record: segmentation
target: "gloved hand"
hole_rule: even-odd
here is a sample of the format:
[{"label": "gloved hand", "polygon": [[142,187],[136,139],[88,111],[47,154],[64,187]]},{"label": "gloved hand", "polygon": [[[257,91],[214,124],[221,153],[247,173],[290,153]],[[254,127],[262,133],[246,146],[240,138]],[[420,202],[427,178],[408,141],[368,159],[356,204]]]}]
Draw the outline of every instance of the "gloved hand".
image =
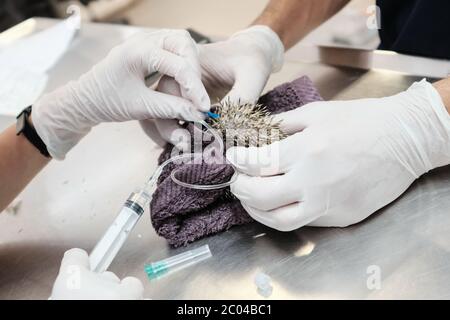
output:
[{"label": "gloved hand", "polygon": [[[202,112],[210,110],[209,98],[201,81],[196,44],[185,30],[164,30],[160,31],[139,33],[112,50],[106,58],[78,80],[42,97],[33,107],[32,120],[38,134],[45,143],[52,158],[63,159],[69,150],[96,125],[102,122],[141,120],[152,118],[181,119],[191,120],[204,118]],[[145,77],[155,71],[173,77],[180,87],[182,98],[172,96],[151,90],[145,86]]]},{"label": "gloved hand", "polygon": [[[203,83],[212,97],[216,98],[223,93],[227,93],[223,100],[228,100],[234,102],[256,102],[260,96],[270,74],[280,70],[283,63],[284,47],[277,34],[267,26],[257,25],[234,34],[228,40],[199,46],[199,57]],[[176,122],[163,120],[147,121],[144,129],[154,140],[162,144],[167,141],[175,145],[177,141],[184,141],[188,133],[179,128]],[[166,79],[163,84],[158,87],[160,91],[173,93],[178,91],[175,85]],[[178,146],[182,149],[187,143],[182,143]]]},{"label": "gloved hand", "polygon": [[217,91],[230,90],[224,98],[234,102],[256,102],[258,99],[271,73],[279,71],[283,65],[284,47],[277,34],[268,27],[261,25],[257,25],[233,34],[228,40],[199,46],[200,51],[199,56],[202,73],[202,80],[208,91]]},{"label": "gloved hand", "polygon": [[58,276],[54,284],[52,292],[51,299],[60,300],[114,300],[123,299],[134,300],[143,298],[143,286],[140,280],[132,277],[128,277],[121,280],[111,272],[105,272],[100,274],[90,271],[88,254],[84,250],[78,249],[70,249],[64,255]]},{"label": "gloved hand", "polygon": [[420,176],[430,170],[450,163],[450,117],[439,94],[431,84],[424,80],[414,84],[406,91],[393,96],[379,99],[367,99],[350,101],[316,102],[278,116],[276,120],[282,120],[281,129],[292,136],[271,145],[259,148],[231,147],[227,152],[227,159],[235,164],[240,172],[235,183],[231,187],[231,191],[240,199],[243,206],[254,219],[270,227],[283,231],[290,231],[306,225],[344,227],[361,221],[398,197]]}]

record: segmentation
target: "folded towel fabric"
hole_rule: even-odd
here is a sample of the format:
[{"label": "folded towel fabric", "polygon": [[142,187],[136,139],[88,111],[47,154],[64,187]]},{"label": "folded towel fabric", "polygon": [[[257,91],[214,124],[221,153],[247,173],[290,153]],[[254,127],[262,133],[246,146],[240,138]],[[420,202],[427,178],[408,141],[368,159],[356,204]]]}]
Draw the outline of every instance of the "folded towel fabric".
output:
[{"label": "folded towel fabric", "polygon": [[[229,181],[234,173],[233,168],[226,164],[204,164],[170,164],[163,171],[159,179],[159,183],[150,206],[151,220],[157,234],[167,239],[169,244],[174,247],[182,246],[208,235],[214,234],[228,229],[233,226],[248,223],[253,221],[237,199],[231,196],[228,188],[209,191],[199,190],[183,187],[178,185],[172,181],[170,174],[173,169],[177,169],[177,178],[182,181],[188,181],[195,184],[216,184]],[[266,107],[271,114],[275,114],[291,110],[302,106],[308,103],[323,100],[308,77],[304,76],[291,82],[280,85],[260,98],[258,103]],[[174,146],[167,144],[159,158],[159,164],[170,157],[173,147]]]}]

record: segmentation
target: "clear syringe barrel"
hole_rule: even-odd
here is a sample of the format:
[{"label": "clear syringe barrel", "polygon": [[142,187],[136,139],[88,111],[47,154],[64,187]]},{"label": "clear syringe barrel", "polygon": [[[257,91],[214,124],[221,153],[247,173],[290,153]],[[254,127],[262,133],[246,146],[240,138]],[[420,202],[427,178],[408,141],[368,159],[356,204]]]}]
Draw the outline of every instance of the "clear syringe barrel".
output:
[{"label": "clear syringe barrel", "polygon": [[107,270],[111,263],[126,240],[129,234],[136,224],[144,212],[144,209],[151,200],[151,195],[144,189],[143,189],[131,194],[125,203],[117,217],[94,248],[89,257],[91,271],[101,273]]}]

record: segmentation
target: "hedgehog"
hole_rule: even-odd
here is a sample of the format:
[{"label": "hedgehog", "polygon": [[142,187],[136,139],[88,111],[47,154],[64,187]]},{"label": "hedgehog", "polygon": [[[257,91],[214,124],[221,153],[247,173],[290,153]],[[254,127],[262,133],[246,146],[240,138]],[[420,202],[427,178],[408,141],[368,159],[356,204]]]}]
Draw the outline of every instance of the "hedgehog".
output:
[{"label": "hedgehog", "polygon": [[232,103],[228,99],[215,105],[214,112],[220,116],[209,119],[209,124],[222,135],[227,148],[232,146],[259,147],[284,139],[287,135],[281,130],[280,125],[281,121],[275,121],[274,116],[269,113],[266,107],[261,104],[245,103]]}]

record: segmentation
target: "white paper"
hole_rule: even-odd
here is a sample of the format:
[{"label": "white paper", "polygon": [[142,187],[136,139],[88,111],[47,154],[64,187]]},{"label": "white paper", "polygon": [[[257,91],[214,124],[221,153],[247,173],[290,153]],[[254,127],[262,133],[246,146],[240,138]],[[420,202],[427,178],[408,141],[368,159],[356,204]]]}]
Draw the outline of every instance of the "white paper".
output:
[{"label": "white paper", "polygon": [[0,65],[4,64],[11,65],[18,65],[36,72],[46,72],[50,70],[67,50],[77,29],[73,22],[73,20],[69,18],[47,29],[34,34],[28,37],[18,40],[0,51]]},{"label": "white paper", "polygon": [[48,78],[47,73],[38,73],[19,67],[11,68],[2,69],[0,73],[0,115],[13,116],[17,116],[20,111],[34,103],[42,94],[46,86]]},{"label": "white paper", "polygon": [[0,115],[17,115],[21,110],[35,102],[44,91],[48,78],[47,73],[59,60],[67,50],[72,40],[77,29],[73,19],[70,18],[59,23],[52,27],[22,39],[18,40],[0,51]]}]

